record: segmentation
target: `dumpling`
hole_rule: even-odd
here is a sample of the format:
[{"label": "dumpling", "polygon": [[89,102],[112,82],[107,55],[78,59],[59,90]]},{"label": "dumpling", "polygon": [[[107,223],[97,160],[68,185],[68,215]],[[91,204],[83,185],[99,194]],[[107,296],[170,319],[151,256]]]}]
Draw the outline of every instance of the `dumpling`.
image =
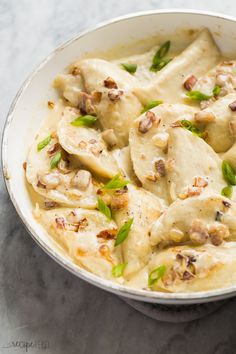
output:
[{"label": "dumpling", "polygon": [[220,98],[214,102],[208,107],[196,113],[195,117],[195,121],[203,126],[206,132],[206,141],[217,153],[221,153],[225,152],[232,147],[236,137],[236,112],[230,109],[229,105],[236,101],[236,93],[231,93]]},{"label": "dumpling", "polygon": [[165,266],[165,272],[161,279],[154,283],[151,289],[157,291],[182,292],[195,292],[226,288],[236,283],[236,242],[228,242],[221,246],[217,247],[208,244],[200,247],[190,248],[187,246],[180,246],[167,249],[155,254],[149,264],[149,274],[160,266]]},{"label": "dumpling", "polygon": [[148,86],[144,87],[137,87],[134,92],[144,105],[145,104],[150,101],[160,99],[167,103],[181,103],[186,102],[185,90],[183,84],[187,78],[191,75],[198,77],[202,76],[219,62],[220,53],[210,33],[206,28],[200,32],[198,36],[182,53],[178,55],[156,75],[156,79]]},{"label": "dumpling", "polygon": [[159,199],[152,194],[141,188],[139,189],[130,184],[127,189],[121,195],[119,191],[113,197],[111,205],[113,209],[114,220],[115,220],[119,228],[129,219],[133,217],[133,223],[127,238],[121,245],[124,260],[127,264],[124,273],[124,278],[129,279],[142,268],[146,265],[150,257],[151,250],[149,238],[149,233],[152,223],[158,219],[163,208]]},{"label": "dumpling", "polygon": [[122,262],[122,258],[118,247],[114,247],[114,241],[117,230],[117,226],[114,221],[109,221],[103,214],[98,211],[92,210],[64,208],[60,208],[47,211],[39,209],[35,209],[35,217],[55,240],[60,243],[74,261],[89,271],[103,278],[116,280],[112,275],[112,267]]},{"label": "dumpling", "polygon": [[109,151],[100,131],[96,129],[88,127],[71,125],[71,122],[77,118],[80,114],[74,108],[66,107],[63,113],[63,116],[59,123],[57,132],[60,144],[68,153],[77,156],[80,162],[93,172],[103,177],[110,178],[119,172],[117,164],[113,156]]},{"label": "dumpling", "polygon": [[130,130],[130,134],[129,138],[130,146],[131,159],[133,163],[135,173],[141,182],[144,188],[152,192],[165,200],[167,204],[170,202],[170,198],[167,183],[166,174],[165,170],[161,171],[161,163],[164,161],[171,169],[174,162],[169,159],[167,154],[168,150],[168,145],[169,135],[167,131],[170,125],[180,119],[192,120],[195,110],[189,106],[178,104],[162,104],[158,106],[142,115],[134,121],[133,126]]},{"label": "dumpling", "polygon": [[151,230],[150,241],[153,246],[160,246],[189,241],[198,245],[206,243],[211,243],[216,246],[219,246],[225,240],[236,240],[236,205],[228,199],[219,194],[211,193],[206,193],[199,196],[188,198],[184,200],[177,200],[172,204],[168,208],[153,225]]},{"label": "dumpling", "polygon": [[[77,165],[63,150],[59,144],[56,132],[57,125],[62,116],[63,107],[59,102],[50,113],[49,117],[43,124],[28,153],[26,168],[26,177],[28,181],[33,187],[38,194],[50,200],[60,204],[88,208],[95,208],[97,204],[97,195],[96,193],[100,185],[92,176],[90,172]],[[51,168],[52,160],[58,156],[60,160],[55,168]],[[39,152],[38,148],[38,144],[48,139],[48,143]]]},{"label": "dumpling", "polygon": [[104,129],[113,129],[118,141],[119,146],[122,147],[128,144],[128,137],[129,129],[132,123],[133,119],[139,115],[142,109],[142,105],[132,91],[134,86],[138,84],[137,80],[127,72],[116,65],[107,61],[100,59],[85,59],[77,63],[84,81],[86,91],[91,94],[100,93],[100,99],[96,104],[96,109],[99,120]]},{"label": "dumpling", "polygon": [[178,198],[184,198],[192,195],[199,194],[208,189],[214,190],[219,193],[225,187],[226,183],[223,178],[221,167],[222,161],[214,151],[204,140],[185,129],[180,127],[175,128],[171,128],[168,130],[169,138],[167,159],[173,162],[172,168],[168,168],[166,177],[169,188],[171,200],[173,201]]}]

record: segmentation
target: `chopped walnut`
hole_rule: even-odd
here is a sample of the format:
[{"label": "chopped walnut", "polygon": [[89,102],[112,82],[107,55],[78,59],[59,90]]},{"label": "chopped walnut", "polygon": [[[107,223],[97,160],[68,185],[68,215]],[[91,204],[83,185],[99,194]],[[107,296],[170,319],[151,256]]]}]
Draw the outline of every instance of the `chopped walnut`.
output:
[{"label": "chopped walnut", "polygon": [[58,217],[55,219],[56,225],[57,227],[61,229],[65,229],[65,219],[62,217]]},{"label": "chopped walnut", "polygon": [[197,82],[197,78],[193,75],[192,75],[188,77],[185,81],[183,85],[186,90],[191,91],[193,87],[196,83]]},{"label": "chopped walnut", "polygon": [[52,172],[53,173],[48,173],[44,175],[40,176],[39,176],[38,180],[39,184],[45,186],[42,188],[46,188],[47,190],[54,189],[59,185],[60,181],[60,176],[55,172],[56,173]]},{"label": "chopped walnut", "polygon": [[211,112],[205,111],[200,111],[196,113],[195,112],[194,119],[195,121],[199,123],[210,123],[215,121],[216,119],[215,115]]},{"label": "chopped walnut", "polygon": [[200,195],[202,193],[203,189],[202,187],[196,187],[192,186],[194,187],[189,187],[187,191],[187,192],[184,193],[179,195],[179,198],[182,199],[186,199],[186,198]]},{"label": "chopped walnut", "polygon": [[152,172],[149,173],[149,174],[145,176],[145,179],[151,182],[157,182],[160,178],[159,174],[156,174]]},{"label": "chopped walnut", "polygon": [[69,167],[69,162],[70,161],[61,159],[58,164],[57,167],[60,172],[64,174],[67,174],[71,172],[71,169]]},{"label": "chopped walnut", "polygon": [[113,89],[118,89],[118,85],[117,84],[111,77],[107,77],[104,81],[104,85],[106,88]]},{"label": "chopped walnut", "polygon": [[44,203],[46,209],[51,209],[59,206],[60,205],[56,202],[51,200],[46,200]]},{"label": "chopped walnut", "polygon": [[231,120],[230,122],[229,120],[229,130],[230,136],[235,137],[236,137],[236,122],[235,120]]},{"label": "chopped walnut", "polygon": [[121,192],[117,191],[112,195],[111,202],[111,208],[114,210],[119,210],[125,208],[128,204],[129,199],[128,196],[127,190],[123,191],[122,189]]},{"label": "chopped walnut", "polygon": [[49,109],[53,109],[55,105],[54,102],[50,101],[48,101],[48,107]]},{"label": "chopped walnut", "polygon": [[223,240],[228,238],[230,235],[229,228],[225,225],[217,222],[209,226],[209,230],[208,230],[210,238],[211,241],[213,245],[218,246],[221,244],[222,244]]},{"label": "chopped walnut", "polygon": [[114,229],[108,229],[100,231],[96,236],[98,237],[96,238],[101,238],[105,240],[111,240],[115,238],[117,233],[117,229],[113,228]]},{"label": "chopped walnut", "polygon": [[91,174],[89,171],[85,170],[79,170],[72,179],[71,182],[71,184],[72,186],[81,190],[84,191],[88,188],[91,181]]},{"label": "chopped walnut", "polygon": [[156,146],[162,149],[165,149],[166,148],[168,144],[169,134],[165,132],[162,132],[157,134],[152,137],[152,141],[154,144]]},{"label": "chopped walnut", "polygon": [[121,97],[124,93],[124,92],[125,91],[116,89],[112,89],[108,91],[108,99],[109,97],[110,101],[115,102],[119,101]]},{"label": "chopped walnut", "polygon": [[58,142],[56,143],[50,147],[47,151],[47,153],[50,157],[54,155],[54,154],[60,150],[61,150],[61,146]]},{"label": "chopped walnut", "polygon": [[145,114],[145,115],[139,122],[138,131],[143,134],[147,133],[152,127],[154,123],[158,124],[160,123],[160,119],[152,112],[151,111],[147,111]]},{"label": "chopped walnut", "polygon": [[158,159],[154,162],[155,168],[158,173],[160,177],[164,177],[166,174],[165,162],[164,159],[160,158]]},{"label": "chopped walnut", "polygon": [[208,182],[206,178],[200,177],[195,177],[194,180],[194,184],[193,182],[194,187],[199,187],[206,188],[204,187],[208,186]]},{"label": "chopped walnut", "polygon": [[111,262],[112,264],[113,262],[113,260],[110,253],[110,248],[106,245],[102,245],[99,247],[99,251],[101,255],[107,259],[107,261]]},{"label": "chopped walnut", "polygon": [[93,104],[93,96],[85,92],[82,92],[82,91],[78,93],[78,96],[79,102],[78,106],[82,114],[89,114],[93,115],[96,114],[96,110]]},{"label": "chopped walnut", "polygon": [[78,232],[84,229],[88,226],[88,221],[86,217],[82,217],[84,218],[78,220],[78,217],[76,213],[72,212],[68,215],[67,219],[69,222],[69,224],[67,224],[66,229],[70,231]]},{"label": "chopped walnut", "polygon": [[182,279],[185,280],[190,280],[194,278],[194,275],[188,271],[184,271],[183,276],[182,274]]},{"label": "chopped walnut", "polygon": [[92,94],[93,100],[95,103],[100,103],[102,98],[102,92],[96,91],[95,90]]},{"label": "chopped walnut", "polygon": [[231,205],[228,201],[224,200],[222,201],[223,205],[227,208],[230,208],[231,206]]},{"label": "chopped walnut", "polygon": [[102,132],[102,137],[104,141],[105,141],[109,148],[112,148],[117,145],[118,141],[113,129],[108,129]]},{"label": "chopped walnut", "polygon": [[91,148],[89,149],[91,153],[95,156],[99,156],[100,152],[101,154],[103,150],[97,146],[96,147],[92,146],[93,147],[89,147]]},{"label": "chopped walnut", "polygon": [[235,112],[236,110],[236,100],[234,101],[233,102],[229,104],[229,109],[230,107],[231,111]]},{"label": "chopped walnut", "polygon": [[195,219],[192,223],[189,230],[189,236],[191,241],[195,244],[200,245],[206,243],[209,237],[207,225],[203,223],[204,222],[199,219]]}]

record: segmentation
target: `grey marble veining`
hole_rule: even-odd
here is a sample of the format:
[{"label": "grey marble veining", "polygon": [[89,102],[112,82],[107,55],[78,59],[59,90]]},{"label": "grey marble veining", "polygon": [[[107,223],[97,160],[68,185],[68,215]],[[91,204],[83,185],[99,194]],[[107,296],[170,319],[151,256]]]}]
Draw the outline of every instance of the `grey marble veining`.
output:
[{"label": "grey marble veining", "polygon": [[[23,227],[10,202],[1,177],[0,182],[0,331],[0,354],[29,353],[70,354],[199,354],[232,354],[236,352],[236,301],[231,301],[217,312],[203,319],[187,324],[169,324],[154,321],[135,311],[117,297],[96,288],[78,279],[63,269],[45,254],[33,241]],[[236,14],[236,4],[234,0],[216,0],[210,3],[202,0],[197,1],[165,0],[158,1],[150,0],[76,0],[39,0],[0,0],[0,120],[0,130],[2,130],[6,114],[13,97],[23,81],[36,65],[56,46],[80,31],[105,19],[136,11],[160,8],[196,8],[232,14]],[[34,348],[12,347],[13,343],[33,343]]]}]

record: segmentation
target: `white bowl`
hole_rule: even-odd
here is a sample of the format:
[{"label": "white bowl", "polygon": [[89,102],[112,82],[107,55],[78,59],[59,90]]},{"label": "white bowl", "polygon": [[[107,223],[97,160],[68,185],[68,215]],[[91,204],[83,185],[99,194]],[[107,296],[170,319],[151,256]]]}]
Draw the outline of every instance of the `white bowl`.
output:
[{"label": "white bowl", "polygon": [[56,99],[56,93],[50,85],[57,74],[64,71],[65,67],[79,57],[89,52],[106,51],[117,45],[123,45],[128,46],[134,42],[159,34],[166,36],[183,33],[182,29],[199,29],[207,26],[213,34],[218,45],[224,54],[230,54],[236,46],[236,19],[230,17],[206,12],[169,10],[167,11],[157,11],[145,12],[118,18],[100,25],[79,35],[62,45],[46,58],[42,63],[31,75],[22,86],[10,108],[5,127],[2,146],[2,153],[3,167],[6,184],[10,197],[19,215],[27,229],[37,243],[53,258],[61,265],[79,277],[97,286],[121,296],[147,302],[169,304],[185,304],[207,302],[233,296],[236,292],[236,286],[218,290],[194,293],[170,293],[152,292],[128,288],[100,278],[75,265],[60,249],[39,224],[32,218],[32,204],[26,185],[22,164],[26,158],[28,148],[42,120],[47,114],[46,101]]}]

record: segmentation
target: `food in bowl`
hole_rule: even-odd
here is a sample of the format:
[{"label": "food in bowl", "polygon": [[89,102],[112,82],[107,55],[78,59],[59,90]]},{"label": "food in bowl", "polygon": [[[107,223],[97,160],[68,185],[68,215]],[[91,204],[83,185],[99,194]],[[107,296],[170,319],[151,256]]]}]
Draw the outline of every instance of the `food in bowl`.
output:
[{"label": "food in bowl", "polygon": [[108,61],[97,57],[81,59],[70,65],[67,73],[58,75],[53,82],[59,94],[58,102],[48,102],[49,112],[29,150],[25,166],[27,182],[32,186],[38,197],[34,211],[34,216],[52,238],[60,244],[76,264],[101,277],[134,288],[168,292],[192,292],[222,288],[236,283],[236,208],[234,190],[236,183],[235,141],[236,133],[236,61],[223,57],[208,29],[203,29],[182,53],[174,53],[171,49],[172,42],[166,41],[144,53]]}]

